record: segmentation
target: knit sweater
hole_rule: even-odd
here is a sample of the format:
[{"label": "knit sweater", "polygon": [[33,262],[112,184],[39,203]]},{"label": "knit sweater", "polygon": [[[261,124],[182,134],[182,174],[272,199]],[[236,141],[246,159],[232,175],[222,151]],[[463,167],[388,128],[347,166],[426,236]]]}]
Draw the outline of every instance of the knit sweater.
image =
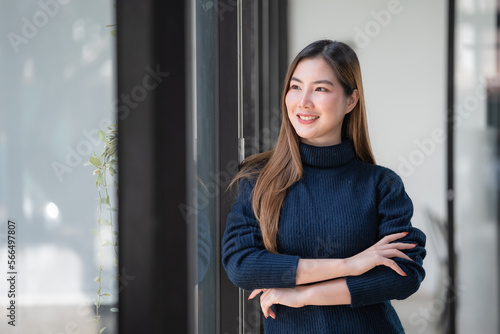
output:
[{"label": "knit sweater", "polygon": [[405,333],[400,321],[390,302],[391,299],[405,299],[417,290],[426,275],[421,263],[425,255],[425,234],[410,224],[414,206],[406,193],[401,179],[391,170],[381,166],[365,163],[357,159],[351,141],[344,141],[336,146],[317,147],[301,143],[299,148],[303,167],[303,177],[288,190],[281,210],[277,237],[279,254],[268,252],[263,244],[261,231],[252,209],[251,196],[255,181],[246,179],[240,181],[236,201],[228,215],[223,241],[223,265],[230,279],[236,286],[248,290],[260,288],[295,288],[297,266],[299,258],[348,258],[370,247],[386,235],[406,231],[410,234],[398,241],[418,244],[415,248],[403,251],[414,261],[400,258],[393,258],[408,276],[402,276],[386,266],[378,266],[362,275],[345,277],[351,297],[351,305],[290,307],[279,305],[272,306],[277,318],[264,319],[265,334],[347,333]]}]

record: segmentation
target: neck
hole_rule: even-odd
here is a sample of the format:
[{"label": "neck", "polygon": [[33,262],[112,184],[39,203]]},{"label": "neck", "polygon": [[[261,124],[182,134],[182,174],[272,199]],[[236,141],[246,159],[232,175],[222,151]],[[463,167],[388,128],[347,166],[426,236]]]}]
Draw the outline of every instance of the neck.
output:
[{"label": "neck", "polygon": [[301,142],[299,146],[302,163],[303,165],[308,166],[324,168],[329,168],[343,165],[349,162],[355,158],[354,150],[351,141],[346,140],[338,144],[327,146],[319,146],[311,145]]},{"label": "neck", "polygon": [[341,143],[342,142],[340,133],[338,133],[332,138],[323,139],[321,138],[303,138],[299,137],[301,142],[311,146],[323,147],[328,146],[337,145]]}]

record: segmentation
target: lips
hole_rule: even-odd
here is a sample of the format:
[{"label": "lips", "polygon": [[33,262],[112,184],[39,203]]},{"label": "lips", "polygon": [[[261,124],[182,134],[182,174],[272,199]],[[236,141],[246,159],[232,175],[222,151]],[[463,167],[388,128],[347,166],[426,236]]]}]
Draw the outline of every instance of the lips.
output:
[{"label": "lips", "polygon": [[319,116],[312,115],[308,114],[297,114],[297,118],[300,124],[310,124],[314,122],[318,119],[319,119]]},{"label": "lips", "polygon": [[299,118],[303,120],[311,120],[319,118],[319,116],[308,116],[298,115]]}]

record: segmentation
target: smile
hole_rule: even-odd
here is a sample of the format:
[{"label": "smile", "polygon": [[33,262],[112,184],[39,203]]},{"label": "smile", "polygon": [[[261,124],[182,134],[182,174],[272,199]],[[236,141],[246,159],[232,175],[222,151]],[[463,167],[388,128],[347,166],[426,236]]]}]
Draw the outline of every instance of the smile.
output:
[{"label": "smile", "polygon": [[299,118],[303,120],[309,121],[310,120],[314,120],[320,117],[318,116],[308,116],[298,115]]}]

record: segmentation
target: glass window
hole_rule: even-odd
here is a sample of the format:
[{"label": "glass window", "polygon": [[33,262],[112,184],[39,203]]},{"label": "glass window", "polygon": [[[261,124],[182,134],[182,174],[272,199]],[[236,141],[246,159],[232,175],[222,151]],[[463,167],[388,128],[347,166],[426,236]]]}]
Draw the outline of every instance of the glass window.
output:
[{"label": "glass window", "polygon": [[[101,153],[113,122],[115,104],[114,43],[114,24],[113,1],[93,1],[33,0],[20,2],[4,2],[0,4],[1,24],[4,40],[0,49],[0,106],[0,257],[3,281],[6,274],[11,281],[8,288],[16,292],[8,295],[2,287],[0,333],[11,333],[14,325],[18,333],[97,333],[98,324],[93,317],[96,313],[95,303],[101,293],[99,312],[101,328],[106,327],[103,333],[116,333],[116,313],[111,312],[117,301],[118,289],[115,240],[111,225],[116,226],[116,213],[110,208],[116,206],[116,190],[113,175],[93,174],[103,161]],[[95,153],[100,162],[94,161],[95,166],[83,166]],[[15,311],[5,309],[15,304]],[[96,185],[96,181],[101,189],[100,196]]]},{"label": "glass window", "polygon": [[455,139],[456,225],[457,282],[456,286],[457,308],[457,323],[460,333],[478,332],[493,333],[498,332],[499,294],[498,278],[499,262],[498,230],[499,218],[499,137],[499,58],[498,4],[494,1],[470,1],[462,0],[457,2],[456,43],[455,122]]},{"label": "glass window", "polygon": [[192,125],[193,132],[192,153],[193,166],[191,190],[188,194],[194,213],[192,223],[196,225],[195,232],[197,283],[195,288],[197,328],[197,333],[202,334],[216,333],[217,303],[216,273],[217,269],[216,260],[217,220],[216,205],[219,194],[218,172],[216,173],[216,159],[217,155],[216,144],[216,111],[217,35],[217,12],[211,1],[205,2],[196,1],[193,9],[194,21],[193,51],[195,56],[193,72],[194,98]]}]

